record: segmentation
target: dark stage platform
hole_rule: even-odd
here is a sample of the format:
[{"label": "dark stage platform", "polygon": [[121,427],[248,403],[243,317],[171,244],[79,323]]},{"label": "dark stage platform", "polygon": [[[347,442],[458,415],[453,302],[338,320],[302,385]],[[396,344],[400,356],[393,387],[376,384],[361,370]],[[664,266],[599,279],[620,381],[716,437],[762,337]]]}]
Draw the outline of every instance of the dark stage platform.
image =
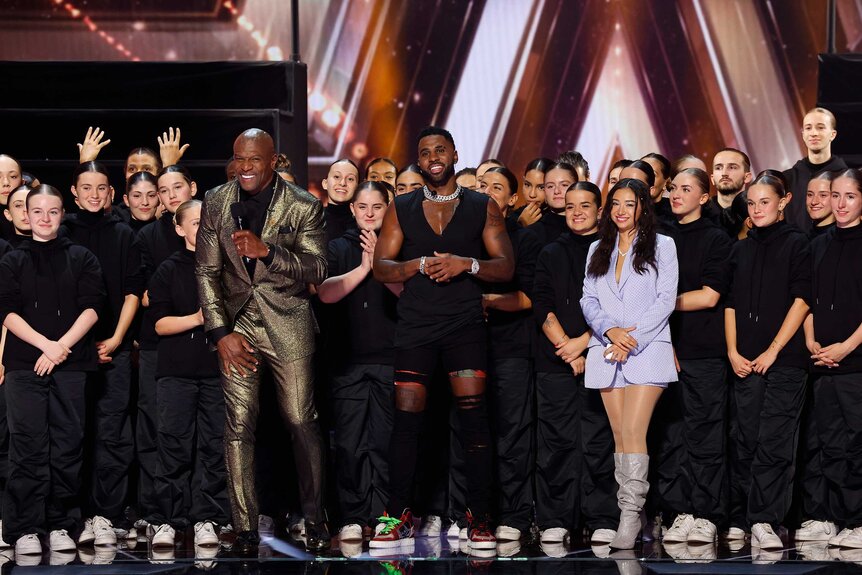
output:
[{"label": "dark stage platform", "polygon": [[314,558],[303,551],[301,541],[288,538],[266,537],[256,556],[244,557],[231,551],[228,538],[222,547],[194,548],[190,534],[173,549],[153,549],[146,540],[123,542],[117,547],[92,548],[74,553],[49,553],[12,560],[11,551],[4,555],[3,573],[110,574],[158,573],[167,575],[200,573],[249,574],[344,574],[392,575],[500,573],[535,573],[631,575],[734,574],[803,575],[862,574],[862,550],[838,550],[819,544],[788,544],[784,550],[768,551],[752,549],[748,543],[720,541],[717,545],[663,544],[659,542],[646,542],[630,552],[618,552],[608,557],[608,547],[591,547],[588,543],[548,546],[532,543],[505,542],[484,555],[470,555],[465,542],[444,537],[417,538],[413,546],[395,550],[369,551],[367,544],[341,545],[334,538],[332,551]]}]

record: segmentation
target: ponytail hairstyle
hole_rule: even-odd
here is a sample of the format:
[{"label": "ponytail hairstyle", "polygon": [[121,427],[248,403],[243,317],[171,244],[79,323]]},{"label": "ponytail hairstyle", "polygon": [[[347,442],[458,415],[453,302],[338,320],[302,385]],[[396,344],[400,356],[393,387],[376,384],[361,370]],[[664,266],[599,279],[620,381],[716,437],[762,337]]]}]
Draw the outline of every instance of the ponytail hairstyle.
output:
[{"label": "ponytail hairstyle", "polygon": [[496,166],[488,169],[485,173],[499,173],[504,177],[508,184],[510,197],[518,193],[519,187],[517,177],[508,168],[501,166]]},{"label": "ponytail hairstyle", "polygon": [[599,243],[589,262],[587,272],[590,277],[600,277],[608,273],[612,253],[615,248],[618,233],[618,229],[611,217],[613,199],[617,192],[624,189],[628,189],[634,192],[636,200],[635,213],[639,207],[642,213],[636,223],[637,227],[637,235],[632,245],[633,254],[632,265],[634,270],[640,274],[646,273],[648,266],[652,266],[656,271],[656,218],[648,186],[640,180],[632,178],[628,178],[618,181],[609,192],[606,202],[606,206],[601,215],[598,228]]},{"label": "ponytail hairstyle", "polygon": [[684,174],[694,177],[701,192],[701,194],[709,194],[710,188],[710,182],[709,175],[703,170],[699,168],[686,168],[679,171],[676,175]]},{"label": "ponytail hairstyle", "polygon": [[822,172],[814,176],[817,179],[827,179],[824,174],[829,174],[831,177],[830,181],[833,181],[839,178],[847,178],[853,181],[858,192],[862,192],[862,171],[858,168],[848,168],[834,172]]},{"label": "ponytail hairstyle", "polygon": [[786,189],[787,184],[785,178],[781,172],[773,169],[767,169],[758,173],[754,180],[749,184],[749,188],[755,185],[765,185],[771,187],[780,199],[785,198],[787,194]]},{"label": "ponytail hairstyle", "polygon": [[626,167],[639,170],[645,174],[647,180],[647,184],[649,188],[654,188],[656,179],[655,171],[651,165],[647,162],[643,160],[635,160]]}]

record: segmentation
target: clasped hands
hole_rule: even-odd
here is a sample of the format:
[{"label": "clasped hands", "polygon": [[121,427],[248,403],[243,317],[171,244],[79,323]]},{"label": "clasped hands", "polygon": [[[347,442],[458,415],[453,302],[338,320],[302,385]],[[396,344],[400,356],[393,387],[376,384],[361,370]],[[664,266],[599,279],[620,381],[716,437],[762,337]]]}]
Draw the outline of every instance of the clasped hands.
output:
[{"label": "clasped hands", "polygon": [[472,268],[472,259],[447,253],[442,253],[434,251],[434,256],[425,257],[424,274],[433,280],[439,283],[445,283],[450,281],[462,273],[466,272]]},{"label": "clasped hands", "polygon": [[810,357],[814,360],[814,365],[822,367],[833,368],[839,367],[840,362],[853,350],[844,342],[835,343],[823,348],[818,341],[808,343],[808,348],[812,355]]},{"label": "clasped hands", "polygon": [[605,360],[618,363],[625,363],[632,351],[634,351],[638,344],[637,340],[630,335],[630,332],[635,331],[637,327],[633,326],[625,328],[615,327],[608,330],[605,334],[611,345],[602,352]]},{"label": "clasped hands", "polygon": [[37,360],[33,371],[40,376],[49,375],[53,370],[57,366],[66,360],[71,352],[71,348],[59,341],[51,341],[49,340],[39,349],[43,352]]}]

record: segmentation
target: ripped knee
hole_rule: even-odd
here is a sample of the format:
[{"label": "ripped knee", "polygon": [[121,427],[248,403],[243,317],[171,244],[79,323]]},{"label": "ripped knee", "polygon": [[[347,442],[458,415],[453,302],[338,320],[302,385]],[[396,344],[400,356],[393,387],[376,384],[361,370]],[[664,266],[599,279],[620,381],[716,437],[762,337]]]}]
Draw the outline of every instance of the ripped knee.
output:
[{"label": "ripped knee", "polygon": [[460,370],[449,372],[449,378],[468,379],[486,379],[486,372],[482,370],[470,369],[463,369],[465,370]]},{"label": "ripped knee", "polygon": [[395,407],[397,410],[415,413],[424,411],[425,407],[427,391],[425,386],[429,375],[405,370],[396,370],[395,375]]}]

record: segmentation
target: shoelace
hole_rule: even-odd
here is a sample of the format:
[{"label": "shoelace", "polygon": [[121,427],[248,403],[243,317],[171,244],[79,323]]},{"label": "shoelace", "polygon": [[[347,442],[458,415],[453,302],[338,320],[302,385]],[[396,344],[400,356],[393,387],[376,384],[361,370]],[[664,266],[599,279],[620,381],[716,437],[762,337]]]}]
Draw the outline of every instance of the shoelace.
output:
[{"label": "shoelace", "polygon": [[383,515],[385,516],[378,517],[378,521],[384,524],[383,530],[382,528],[379,534],[384,535],[388,534],[398,526],[402,521],[398,518],[391,517]]},{"label": "shoelace", "polygon": [[681,526],[686,519],[686,516],[682,515],[678,515],[675,519],[671,527],[671,529],[673,529]]}]

